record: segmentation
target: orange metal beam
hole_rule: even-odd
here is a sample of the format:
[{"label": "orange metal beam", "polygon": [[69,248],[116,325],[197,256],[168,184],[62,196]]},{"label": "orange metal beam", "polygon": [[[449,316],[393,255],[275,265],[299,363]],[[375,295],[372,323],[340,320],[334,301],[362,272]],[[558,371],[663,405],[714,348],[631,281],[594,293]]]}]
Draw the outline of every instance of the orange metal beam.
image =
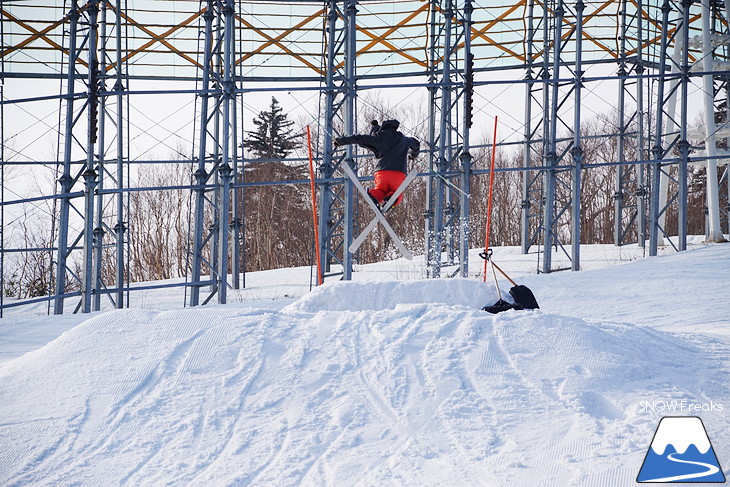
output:
[{"label": "orange metal beam", "polygon": [[[370,48],[379,43],[387,45],[385,39],[399,28],[405,25],[424,11],[428,9],[430,4],[424,2],[424,4],[402,20],[397,24],[393,26],[382,34],[375,37],[364,29],[357,29],[371,37],[372,40],[358,51],[358,55],[369,50]],[[427,64],[412,57],[408,58],[413,60],[424,67]],[[398,53],[402,55],[402,52]]]},{"label": "orange metal beam", "polygon": [[[398,54],[415,63],[424,67],[427,67],[427,62],[421,60],[407,53],[403,50],[398,48],[391,43],[375,35],[365,28],[357,26],[357,30],[363,33],[372,39],[375,43],[379,43],[385,46],[393,52]],[[364,51],[360,50],[357,54],[361,54]],[[340,62],[340,67],[342,64]]]},{"label": "orange metal beam", "polygon": [[[294,32],[321,18],[326,9],[321,9],[285,30],[268,31],[255,27],[240,16],[235,16],[241,24],[254,31],[264,39],[253,51],[242,54],[236,63],[241,63],[264,51],[271,46],[276,46],[282,53],[292,57],[319,74],[323,74],[323,67],[316,65],[314,54],[298,53],[287,47],[285,38]],[[194,52],[189,52],[176,48],[170,37],[181,29],[188,27],[205,12],[207,8],[202,8],[181,23],[170,28],[160,34],[156,34],[149,25],[143,25],[135,21],[123,12],[119,13],[128,23],[151,37],[149,41],[125,54],[123,60],[127,61],[158,43],[184,59],[193,66],[202,67],[195,58]],[[414,11],[402,13],[407,15],[401,21],[383,31],[374,31],[366,27],[356,26],[357,30],[370,39],[356,52],[360,55],[368,52],[380,43],[386,49],[419,66],[426,67],[429,63],[410,54],[408,50],[398,47],[388,40],[391,35],[428,10],[431,2],[425,1]],[[20,19],[8,12],[7,8],[0,8],[0,12],[4,18],[28,31],[29,35],[17,44],[0,51],[0,59],[5,58],[16,52],[26,49],[33,49],[32,44],[38,39],[68,57],[69,51],[54,41],[50,34],[69,21],[68,14],[61,19],[44,25],[42,29],[34,27],[32,22]],[[484,23],[476,23],[472,25],[471,33],[472,39],[481,39],[488,44],[521,61],[525,61],[525,55],[494,40],[489,34],[490,30],[504,22],[508,17],[527,4],[527,0],[516,0],[516,3],[510,6],[496,18]],[[603,15],[612,15],[604,12],[617,2],[610,0],[591,2],[595,7],[584,19],[584,25]],[[619,56],[615,49],[611,49],[605,39],[591,35],[591,29],[583,29],[583,38],[615,58]],[[650,17],[647,10],[639,9],[636,0],[630,2],[636,7],[639,16],[659,29],[661,23]],[[573,27],[563,34],[562,39],[569,39],[576,31],[571,19],[563,18],[563,22]],[[643,42],[643,48],[657,43],[663,34],[659,34]],[[698,14],[690,17],[690,22],[695,22],[702,17]],[[535,0],[535,4],[545,8],[545,0]],[[78,64],[88,67],[88,62],[78,58]],[[626,52],[627,56],[637,53],[637,47]],[[668,35],[676,33],[678,26],[669,30]],[[108,7],[115,12],[115,6],[107,2]],[[114,65],[108,65],[107,71],[114,69]],[[689,56],[694,62],[695,58],[690,52]]]},{"label": "orange metal beam", "polygon": [[[511,7],[496,18],[477,30],[476,28],[472,27],[471,31],[472,39],[481,38],[488,42],[491,46],[495,47],[520,60],[525,62],[525,56],[521,55],[514,51],[497,42],[490,37],[486,35],[486,31],[503,21],[507,16],[511,14],[520,7],[526,5],[526,0],[521,0]],[[457,47],[461,48],[465,45],[463,42]]]},{"label": "orange metal beam", "polygon": [[[617,53],[609,47],[603,44],[596,38],[589,34],[585,28],[582,31],[584,38],[592,42],[615,58],[619,58]],[[604,9],[610,5],[616,3],[612,0],[608,0],[590,14],[584,17],[584,25],[597,15]],[[575,32],[575,27],[574,27],[561,37],[564,40],[568,38]],[[569,25],[571,25],[570,21],[563,16],[563,22]]]},{"label": "orange metal beam", "polygon": [[[512,56],[524,62],[525,60],[525,56],[519,54],[507,48],[489,37],[485,33],[487,30],[500,22],[508,15],[518,8],[520,6],[525,5],[525,0],[520,0],[515,6],[510,8],[496,19],[488,23],[483,27],[481,29],[477,30],[472,27],[471,31],[472,39],[479,37],[485,40],[491,45],[500,49]],[[463,42],[458,45],[458,48],[462,48],[464,44]]]},{"label": "orange metal beam", "polygon": [[[40,31],[37,30],[11,14],[4,9],[0,10],[5,17],[32,33],[32,35],[17,45],[10,47],[4,51],[0,52],[0,59],[17,50],[21,49],[34,41],[39,39],[44,41],[64,54],[69,55],[68,49],[64,48],[46,36],[46,34],[68,20],[68,16],[64,16],[61,20],[57,21]],[[88,68],[88,63],[80,59],[76,61]],[[81,12],[85,6],[79,9]]]},{"label": "orange metal beam", "polygon": [[[615,52],[609,47],[600,42],[597,38],[589,34],[586,29],[583,29],[583,38],[592,42],[615,58],[619,57],[616,52]],[[599,13],[605,8],[615,2],[612,0],[606,0],[600,7],[584,18],[584,25]],[[562,41],[568,39],[574,32],[575,28],[567,18],[563,17],[563,23],[571,26],[572,28],[561,36]],[[535,3],[545,8],[544,3],[539,0]]]},{"label": "orange metal beam", "polygon": [[[487,41],[491,45],[498,48],[511,56],[520,60],[521,61],[525,62],[526,58],[525,56],[518,53],[512,50],[497,42],[488,36],[482,33],[477,36],[480,37]],[[459,47],[463,46],[462,42]]]},{"label": "orange metal beam", "polygon": [[[526,4],[526,0],[520,0],[520,1],[500,15],[500,16],[489,22],[484,26],[477,30],[472,27],[472,39],[478,37],[482,38],[492,45],[502,50],[512,56],[524,62],[526,60],[525,56],[517,53],[496,42],[485,34],[489,29],[503,21],[507,16],[511,14],[520,7]],[[463,43],[458,46],[463,48]]]},{"label": "orange metal beam", "polygon": [[323,70],[290,49],[281,43],[282,39],[292,32],[304,26],[313,20],[318,18],[324,13],[324,9],[320,9],[319,11],[305,19],[295,26],[285,31],[277,37],[272,37],[265,32],[259,29],[241,17],[236,14],[236,19],[244,25],[268,40],[269,41],[260,46],[255,50],[243,56],[236,61],[236,64],[240,64],[254,55],[259,54],[268,46],[275,45],[291,56],[297,59],[312,69],[319,74],[324,75]]},{"label": "orange metal beam", "polygon": [[[127,53],[122,60],[124,62],[143,51],[152,45],[158,42],[169,48],[173,53],[177,54],[195,66],[203,68],[197,61],[185,53],[179,50],[169,43],[165,38],[172,34],[176,31],[188,25],[203,14],[207,8],[203,8],[179,24],[158,35],[135,21],[130,17],[123,13],[119,13],[129,24],[134,26],[149,35],[152,39],[143,45]],[[113,65],[109,65],[108,69],[112,69]]]},{"label": "orange metal beam", "polygon": [[[661,28],[660,23],[651,18],[642,8],[640,14],[656,27]],[[662,33],[652,39],[645,41],[641,48],[645,48],[650,45],[655,43],[661,39]],[[701,18],[701,13],[689,18],[689,23],[691,24]],[[668,31],[667,35],[671,35],[675,33],[678,27],[674,27]],[[627,55],[636,53],[639,49],[632,49],[626,53]],[[696,61],[695,57],[688,53],[689,60]],[[634,4],[638,10],[638,6],[634,0],[632,0],[632,4]]]},{"label": "orange metal beam", "polygon": [[276,45],[283,49],[285,47],[279,42],[286,36],[298,29],[304,26],[324,13],[324,9],[320,9],[319,11],[311,15],[292,27],[284,31],[276,37],[272,37],[266,34],[262,31],[244,20],[240,17],[236,16],[239,21],[264,37],[269,41],[260,46],[255,50],[241,57],[240,62],[242,62],[251,57],[262,52],[267,46]]}]

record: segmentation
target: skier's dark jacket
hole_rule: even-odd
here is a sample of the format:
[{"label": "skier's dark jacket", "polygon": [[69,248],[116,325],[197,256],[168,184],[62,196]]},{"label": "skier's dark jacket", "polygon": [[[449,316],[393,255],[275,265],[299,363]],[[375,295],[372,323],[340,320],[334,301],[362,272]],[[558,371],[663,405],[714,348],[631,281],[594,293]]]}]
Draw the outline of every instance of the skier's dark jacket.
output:
[{"label": "skier's dark jacket", "polygon": [[420,150],[420,143],[417,139],[405,136],[397,130],[400,123],[396,120],[386,120],[374,135],[357,135],[347,136],[336,139],[336,145],[346,145],[355,143],[364,148],[371,150],[376,158],[376,171],[384,170],[399,171],[407,174],[407,157],[409,149],[412,157],[416,157]]}]

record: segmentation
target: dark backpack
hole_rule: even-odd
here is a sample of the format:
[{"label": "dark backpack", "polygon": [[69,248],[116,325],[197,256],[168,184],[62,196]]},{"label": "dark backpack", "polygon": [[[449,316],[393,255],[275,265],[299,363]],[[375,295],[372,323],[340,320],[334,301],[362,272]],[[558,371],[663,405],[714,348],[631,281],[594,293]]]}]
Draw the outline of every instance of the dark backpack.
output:
[{"label": "dark backpack", "polygon": [[490,306],[485,306],[483,310],[494,314],[512,309],[518,310],[531,309],[538,309],[539,307],[535,297],[531,290],[527,287],[523,285],[515,285],[508,291],[514,300],[514,304],[500,299],[494,304]]}]

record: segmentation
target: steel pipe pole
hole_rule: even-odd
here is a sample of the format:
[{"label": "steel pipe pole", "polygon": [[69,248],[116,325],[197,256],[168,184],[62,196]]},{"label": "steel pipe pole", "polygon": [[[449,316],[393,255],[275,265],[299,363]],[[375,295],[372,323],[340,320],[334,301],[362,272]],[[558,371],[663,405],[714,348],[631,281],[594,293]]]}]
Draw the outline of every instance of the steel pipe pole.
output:
[{"label": "steel pipe pole", "polygon": [[[59,181],[62,195],[70,195],[73,184],[73,178],[71,174],[74,115],[74,92],[76,63],[78,55],[76,44],[78,32],[78,22],[80,15],[77,0],[73,0],[68,16],[69,22],[69,55],[66,94],[65,126],[64,139],[63,170]],[[69,252],[68,245],[69,220],[71,204],[69,196],[65,196],[60,200],[59,215],[55,285],[54,314],[58,315],[64,313],[64,297],[66,286],[67,260]]]},{"label": "steel pipe pole", "polygon": [[706,162],[707,200],[707,221],[708,225],[707,238],[708,242],[720,242],[725,241],[720,224],[719,186],[717,175],[717,143],[715,118],[714,87],[713,65],[714,57],[713,38],[712,33],[710,0],[701,0],[702,38],[702,66],[705,73],[702,77],[703,81],[703,93],[705,132],[705,146],[707,158]]},{"label": "steel pipe pole", "polygon": [[581,177],[583,162],[583,154],[581,134],[582,78],[583,74],[582,63],[583,13],[586,5],[581,0],[576,3],[576,27],[575,36],[576,50],[574,90],[574,125],[573,129],[574,135],[571,153],[573,161],[571,226],[572,241],[571,246],[571,270],[576,271],[580,270],[581,211]]}]

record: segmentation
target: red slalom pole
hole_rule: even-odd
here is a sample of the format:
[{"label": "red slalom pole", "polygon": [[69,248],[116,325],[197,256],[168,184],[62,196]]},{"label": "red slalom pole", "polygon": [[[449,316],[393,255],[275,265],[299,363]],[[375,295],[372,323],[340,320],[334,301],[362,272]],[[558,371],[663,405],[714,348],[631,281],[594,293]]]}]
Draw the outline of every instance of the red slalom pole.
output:
[{"label": "red slalom pole", "polygon": [[313,226],[315,239],[317,272],[317,279],[318,285],[322,285],[323,281],[322,277],[321,266],[320,247],[317,220],[317,208],[316,201],[315,178],[313,164],[313,158],[311,140],[311,133],[310,126],[307,124],[307,139],[309,163],[310,186],[312,202]]},{"label": "red slalom pole", "polygon": [[487,268],[487,261],[489,257],[490,229],[492,206],[494,174],[496,149],[497,130],[498,118],[495,114],[494,121],[494,131],[491,156],[490,171],[488,195],[488,199],[487,216],[485,228],[485,247],[484,254],[487,258],[484,259],[483,276],[483,281],[486,282]]}]

